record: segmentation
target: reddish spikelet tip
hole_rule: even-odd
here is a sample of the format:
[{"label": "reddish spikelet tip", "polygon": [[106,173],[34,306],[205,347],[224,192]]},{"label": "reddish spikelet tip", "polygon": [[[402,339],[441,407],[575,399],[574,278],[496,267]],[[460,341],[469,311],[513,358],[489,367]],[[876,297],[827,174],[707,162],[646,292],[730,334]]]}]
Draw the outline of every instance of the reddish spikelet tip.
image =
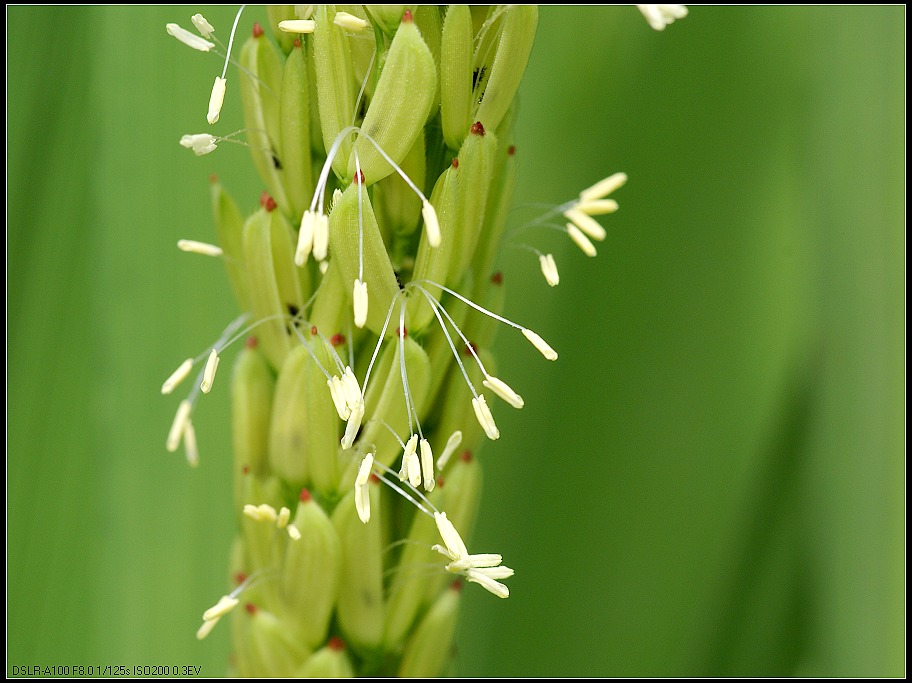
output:
[{"label": "reddish spikelet tip", "polygon": [[245,607],[246,612],[252,616],[256,614],[258,610],[258,608],[252,603],[247,603],[246,602]]},{"label": "reddish spikelet tip", "polygon": [[308,503],[312,498],[312,497],[308,489],[302,488],[299,498],[301,502]]},{"label": "reddish spikelet tip", "polygon": [[234,579],[235,583],[239,585],[248,579],[248,575],[243,572],[239,572],[235,574]]},{"label": "reddish spikelet tip", "polygon": [[293,43],[294,47],[297,48],[301,48],[301,43],[300,39],[295,39]]},{"label": "reddish spikelet tip", "polygon": [[460,458],[461,462],[467,463],[471,462],[473,458],[472,452],[470,450],[466,450],[461,453]]},{"label": "reddish spikelet tip", "polygon": [[412,23],[414,19],[411,11],[407,9],[403,14],[402,19],[402,23]]},{"label": "reddish spikelet tip", "polygon": [[510,145],[508,149],[508,156],[514,156],[515,154],[516,149],[514,145]]},{"label": "reddish spikelet tip", "polygon": [[493,274],[490,279],[492,284],[499,285],[503,284],[503,276],[502,272],[498,271]]},{"label": "reddish spikelet tip", "polygon": [[310,333],[313,337],[318,335],[318,330],[317,326],[313,325],[312,325],[310,329]]},{"label": "reddish spikelet tip", "polygon": [[245,347],[249,349],[253,349],[257,348],[258,344],[258,340],[256,336],[249,336],[245,342]]},{"label": "reddish spikelet tip", "polygon": [[457,169],[459,166],[459,162],[458,158],[453,157],[451,164],[452,168]]},{"label": "reddish spikelet tip", "polygon": [[340,333],[337,333],[331,337],[330,342],[334,348],[346,344],[346,336]]},{"label": "reddish spikelet tip", "polygon": [[471,134],[479,136],[485,136],[485,130],[483,124],[479,121],[475,121],[477,122],[473,123],[470,129]]},{"label": "reddish spikelet tip", "polygon": [[331,650],[339,652],[344,651],[346,647],[344,642],[339,636],[334,636],[328,640],[328,646]]},{"label": "reddish spikelet tip", "polygon": [[258,38],[263,35],[264,31],[261,25],[256,21],[253,26],[252,33],[253,37]]}]

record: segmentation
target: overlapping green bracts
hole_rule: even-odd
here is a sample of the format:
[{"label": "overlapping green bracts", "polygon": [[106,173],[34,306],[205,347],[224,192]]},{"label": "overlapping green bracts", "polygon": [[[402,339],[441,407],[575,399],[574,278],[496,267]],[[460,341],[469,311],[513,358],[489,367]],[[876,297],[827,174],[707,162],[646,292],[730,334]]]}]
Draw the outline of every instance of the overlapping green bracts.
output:
[{"label": "overlapping green bracts", "polygon": [[[233,290],[252,327],[232,377],[235,491],[241,530],[232,555],[230,599],[223,599],[233,621],[233,673],[245,676],[441,675],[449,664],[460,599],[460,575],[505,598],[506,587],[465,567],[480,567],[500,579],[512,574],[496,556],[470,556],[445,530],[471,531],[481,489],[481,465],[473,455],[494,426],[481,392],[492,371],[493,322],[448,289],[498,314],[504,300],[501,280],[491,272],[513,185],[513,102],[536,30],[535,7],[340,6],[269,8],[273,37],[257,25],[240,48],[239,88],[251,156],[266,188],[259,210],[245,220],[225,190],[216,183],[211,194],[218,232]],[[201,635],[209,632],[222,611],[209,612]],[[357,306],[367,307],[358,326]]]}]

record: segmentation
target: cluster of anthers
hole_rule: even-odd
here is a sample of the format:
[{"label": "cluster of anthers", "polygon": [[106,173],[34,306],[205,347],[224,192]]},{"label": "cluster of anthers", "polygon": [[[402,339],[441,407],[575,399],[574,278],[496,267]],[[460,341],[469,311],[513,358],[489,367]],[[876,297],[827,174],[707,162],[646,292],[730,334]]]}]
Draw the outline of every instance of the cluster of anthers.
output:
[{"label": "cluster of anthers", "polygon": [[[364,445],[354,484],[354,501],[359,519],[366,524],[371,516],[368,482],[379,480],[413,503],[423,513],[433,517],[442,542],[431,547],[447,559],[445,570],[478,584],[496,596],[506,599],[510,590],[500,581],[513,575],[513,570],[503,565],[499,554],[471,554],[445,512],[436,508],[422,492],[433,491],[437,475],[460,445],[462,434],[457,430],[449,437],[435,464],[430,441],[424,436],[411,392],[403,347],[410,299],[426,302],[443,333],[468,388],[475,417],[489,439],[497,439],[500,434],[484,395],[473,383],[456,347],[471,357],[483,375],[482,385],[514,408],[523,408],[523,398],[501,379],[489,373],[469,339],[439,299],[445,293],[473,310],[519,331],[547,360],[557,360],[557,352],[536,332],[483,307],[452,288],[430,279],[415,279],[401,285],[388,308],[362,383],[356,378],[354,356],[345,361],[335,352],[335,345],[305,320],[306,310],[251,321],[246,314],[234,321],[211,347],[197,357],[186,359],[162,385],[162,394],[170,394],[205,358],[205,363],[190,393],[180,404],[167,438],[167,451],[175,452],[182,441],[191,467],[200,462],[191,416],[198,395],[211,392],[221,353],[260,325],[278,320],[293,331],[325,377],[328,392],[340,420],[346,423],[340,446],[344,452],[352,450],[366,417],[365,397],[376,361],[394,316],[398,323],[393,336],[398,347],[399,367],[409,425],[407,440],[392,432],[402,449],[401,466],[397,473],[376,460],[373,447]],[[320,264],[320,273],[327,272],[330,223],[325,207],[325,196],[334,160],[344,141],[364,138],[418,196],[429,245],[436,249],[441,243],[441,229],[434,206],[398,163],[365,131],[354,125],[343,128],[328,151],[310,204],[301,217],[293,263],[302,268],[311,257]],[[564,232],[588,257],[597,255],[592,241],[605,240],[606,230],[592,217],[616,212],[618,203],[607,197],[627,181],[625,173],[615,173],[581,192],[578,197],[555,208],[523,227],[548,226]],[[225,66],[213,85],[207,116],[210,125],[218,121],[227,86],[226,73],[242,7],[235,19],[227,47],[218,42],[211,24],[199,13],[191,19],[200,36],[168,23],[167,32],[189,47],[204,52],[224,50]],[[368,318],[370,284],[364,274],[362,195],[364,178],[358,153],[354,151],[354,182],[358,187],[358,276],[354,279],[351,321],[361,329]],[[296,543],[302,535],[290,521],[291,511],[285,507],[278,511],[268,505],[246,505],[242,513],[252,520],[273,524]],[[223,136],[202,133],[182,136],[180,144],[198,155],[210,154],[222,142],[248,144],[237,139],[243,130]],[[220,619],[238,604],[238,595],[251,584],[249,578],[205,613],[198,637],[205,637]],[[687,13],[683,6],[639,6],[652,27],[658,30]],[[560,282],[554,255],[526,247],[537,254],[545,281],[552,287]],[[178,241],[180,250],[224,259],[221,247],[193,240]],[[368,27],[364,20],[339,10],[333,21],[347,31],[358,32]],[[280,22],[282,31],[304,34],[315,31],[314,19],[300,19]],[[333,362],[329,368],[320,360],[328,355],[312,351],[311,344],[322,345]],[[276,203],[266,196],[264,206],[268,209]],[[341,191],[335,190],[333,205],[340,200]],[[311,328],[310,339],[299,330]]]}]

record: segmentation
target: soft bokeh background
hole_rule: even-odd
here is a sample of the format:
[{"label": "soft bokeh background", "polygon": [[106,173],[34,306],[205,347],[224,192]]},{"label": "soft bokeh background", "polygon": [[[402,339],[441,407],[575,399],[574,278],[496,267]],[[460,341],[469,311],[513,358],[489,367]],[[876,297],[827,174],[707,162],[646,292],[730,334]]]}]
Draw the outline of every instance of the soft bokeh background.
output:
[{"label": "soft bokeh background", "polygon": [[[698,8],[660,35],[632,7],[543,8],[537,42],[523,87],[517,203],[562,202],[607,173],[625,169],[631,178],[596,260],[543,233],[563,269],[560,287],[548,289],[526,251],[506,250],[502,266],[515,294],[506,312],[538,329],[562,354],[557,364],[544,364],[521,338],[500,336],[501,374],[526,396],[526,410],[497,414],[503,438],[482,451],[488,477],[476,548],[501,550],[516,573],[507,602],[467,590],[456,672],[478,676],[903,675],[905,664],[905,438],[904,7]],[[231,534],[227,381],[217,386],[196,419],[204,464],[195,472],[163,446],[177,400],[159,396],[160,383],[181,359],[204,348],[235,311],[219,263],[177,252],[178,237],[213,239],[205,180],[213,170],[250,211],[261,190],[243,149],[226,146],[200,160],[176,144],[180,134],[201,131],[217,60],[181,46],[163,31],[167,20],[189,25],[190,8],[11,8],[7,9],[8,326],[7,593],[8,665],[191,664],[214,676],[224,672],[229,628],[198,644],[194,636],[201,612],[222,593]],[[230,86],[221,132],[240,120],[240,104]],[[205,13],[225,36],[235,10],[221,6]]]}]

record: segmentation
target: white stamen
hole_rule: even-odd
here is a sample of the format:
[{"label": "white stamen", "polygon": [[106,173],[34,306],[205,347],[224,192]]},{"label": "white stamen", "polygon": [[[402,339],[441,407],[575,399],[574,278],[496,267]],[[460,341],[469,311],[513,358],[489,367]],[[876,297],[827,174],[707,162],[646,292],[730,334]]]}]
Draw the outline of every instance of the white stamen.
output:
[{"label": "white stamen", "polygon": [[202,640],[207,637],[209,633],[213,630],[219,619],[213,619],[208,621],[204,621],[196,633],[197,640]]},{"label": "white stamen", "polygon": [[342,377],[342,382],[344,393],[348,406],[352,411],[359,404],[363,403],[363,395],[359,384],[350,366],[346,366],[344,373]]},{"label": "white stamen", "polygon": [[407,471],[409,484],[416,489],[420,486],[422,481],[421,468],[419,457],[415,452],[408,455],[407,464]]},{"label": "white stamen", "polygon": [[220,111],[222,107],[226,90],[226,79],[217,75],[215,79],[210,98],[207,120],[210,124],[215,124],[219,119]]},{"label": "white stamen", "polygon": [[485,380],[483,380],[483,385],[490,389],[503,400],[515,408],[520,409],[524,406],[524,401],[521,396],[516,393],[513,389],[500,379],[490,375],[487,375]]},{"label": "white stamen", "polygon": [[172,393],[175,388],[187,377],[192,368],[194,363],[192,358],[188,358],[166,379],[161,388],[161,394],[166,395]]},{"label": "white stamen", "polygon": [[354,31],[360,31],[366,28],[370,25],[369,22],[347,12],[342,11],[338,11],[335,15],[333,22],[336,25],[345,30]]},{"label": "white stamen", "polygon": [[317,212],[314,223],[313,250],[313,256],[316,261],[325,261],[328,252],[329,238],[329,218],[324,214]]},{"label": "white stamen", "polygon": [[363,401],[352,408],[352,411],[346,426],[345,432],[341,442],[343,450],[350,449],[356,437],[361,425],[365,410]]},{"label": "white stamen", "polygon": [[423,481],[425,490],[429,492],[434,490],[436,483],[434,475],[434,470],[432,450],[430,445],[427,439],[421,439],[420,446],[421,477]]},{"label": "white stamen", "polygon": [[292,540],[296,541],[300,540],[302,536],[300,530],[293,524],[289,524],[286,529],[288,535]]},{"label": "white stamen", "polygon": [[321,275],[325,275],[327,271],[329,266],[329,262],[325,260],[320,262],[318,267]]},{"label": "white stamen", "polygon": [[190,415],[192,406],[189,400],[184,399],[181,403],[177,411],[166,441],[166,447],[169,452],[175,452],[180,444],[187,426],[190,420]]},{"label": "white stamen", "polygon": [[355,488],[355,504],[357,513],[362,523],[367,524],[370,519],[370,503],[369,490],[365,484],[360,485],[356,483]]},{"label": "white stamen", "polygon": [[564,216],[571,221],[585,234],[593,239],[600,241],[604,240],[606,236],[606,232],[603,226],[590,216],[576,209],[570,209],[564,213]]},{"label": "white stamen", "polygon": [[359,279],[355,279],[353,289],[354,324],[359,328],[363,328],[366,322],[368,311],[368,298],[367,285]]},{"label": "white stamen", "polygon": [[586,202],[603,198],[615,191],[625,184],[628,179],[626,173],[616,173],[602,180],[590,187],[580,192],[579,196],[581,202]]},{"label": "white stamen", "polygon": [[574,242],[587,256],[592,257],[596,256],[597,253],[595,247],[584,233],[572,223],[567,223],[566,227],[568,234]]},{"label": "white stamen", "polygon": [[374,458],[372,453],[368,453],[361,462],[355,483],[356,486],[365,486],[368,482],[372,469]]},{"label": "white stamen", "polygon": [[613,213],[617,211],[619,207],[618,203],[612,199],[598,199],[596,200],[582,201],[576,204],[574,208],[585,214],[592,216],[595,215],[601,215]]},{"label": "white stamen", "polygon": [[452,573],[459,573],[468,569],[497,567],[502,561],[502,556],[498,554],[474,554],[462,557],[453,561],[447,565],[446,569]]},{"label": "white stamen", "polygon": [[191,17],[191,21],[199,33],[206,38],[210,38],[215,29],[205,18],[202,14],[197,13]]},{"label": "white stamen", "polygon": [[334,376],[329,380],[327,380],[327,384],[330,390],[332,399],[340,419],[347,421],[351,414],[351,410],[346,401],[342,380],[338,376]]},{"label": "white stamen", "polygon": [[208,52],[215,47],[215,44],[208,41],[186,30],[174,23],[170,23],[165,25],[167,33],[171,35],[187,46],[203,52]]},{"label": "white stamen", "polygon": [[236,607],[239,603],[239,599],[226,595],[221,597],[217,604],[204,612],[203,617],[204,621],[209,621],[220,618],[228,613]]},{"label": "white stamen", "polygon": [[500,435],[495,423],[492,415],[483,395],[480,395],[472,399],[472,404],[478,421],[483,428],[489,439],[494,440],[498,439]]},{"label": "white stamen", "polygon": [[283,506],[279,511],[276,522],[277,527],[280,529],[286,528],[289,522],[290,518],[290,509]]},{"label": "white stamen", "polygon": [[208,394],[211,390],[214,379],[219,362],[219,358],[217,350],[213,348],[210,354],[205,367],[203,377],[200,386],[201,391],[205,394]]},{"label": "white stamen", "polygon": [[264,503],[257,506],[262,520],[266,520],[272,522],[276,521],[278,517],[278,513],[273,506]]},{"label": "white stamen", "polygon": [[452,559],[457,559],[462,558],[468,555],[467,549],[461,537],[453,525],[448,519],[445,512],[435,512],[434,517],[439,532],[446,546],[447,551]]},{"label": "white stamen", "polygon": [[528,339],[545,358],[552,361],[557,359],[558,355],[538,334],[531,330],[524,328],[522,330],[523,335]]},{"label": "white stamen", "polygon": [[677,19],[684,18],[688,13],[688,8],[684,5],[637,5],[646,20],[654,30],[661,31]]},{"label": "white stamen", "polygon": [[182,239],[178,241],[177,246],[181,251],[214,257],[221,257],[224,251],[218,246],[207,243],[190,240]]},{"label": "white stamen", "polygon": [[477,583],[490,592],[500,598],[509,598],[509,591],[508,587],[492,578],[478,569],[470,569],[465,572],[466,579],[471,582]]},{"label": "white stamen", "polygon": [[316,214],[309,210],[305,210],[301,221],[297,245],[294,260],[297,266],[302,267],[310,254],[314,244]]},{"label": "white stamen", "polygon": [[455,430],[451,435],[446,443],[442,452],[437,461],[437,469],[442,471],[445,467],[453,453],[454,453],[461,443],[462,439],[462,432],[459,430]]},{"label": "white stamen", "polygon": [[279,22],[278,27],[282,32],[304,34],[312,34],[315,29],[315,21],[307,19],[300,19],[296,20],[284,20]]},{"label": "white stamen", "polygon": [[[402,458],[402,462],[399,474],[400,481],[405,481],[411,478],[411,466],[412,459],[415,455],[417,450],[419,438],[417,434],[412,434],[405,446]],[[420,473],[419,475],[419,485],[420,483]]]},{"label": "white stamen", "polygon": [[245,504],[243,508],[243,514],[248,517],[256,521],[262,521],[261,515],[259,510],[257,506],[250,504]]},{"label": "white stamen", "polygon": [[441,236],[438,218],[435,210],[432,204],[428,201],[424,200],[422,206],[422,215],[425,222],[425,228],[428,239],[429,245],[434,248],[438,247],[441,242]]},{"label": "white stamen", "polygon": [[553,255],[549,253],[539,255],[541,270],[548,284],[553,287],[559,284],[559,275]]},{"label": "white stamen", "polygon": [[187,425],[185,426],[183,442],[184,443],[185,453],[188,464],[191,468],[196,468],[199,464],[199,454],[195,432],[192,423],[188,421]]},{"label": "white stamen", "polygon": [[209,134],[186,134],[181,137],[180,142],[181,146],[192,150],[198,157],[209,153],[215,150],[219,139]]}]

